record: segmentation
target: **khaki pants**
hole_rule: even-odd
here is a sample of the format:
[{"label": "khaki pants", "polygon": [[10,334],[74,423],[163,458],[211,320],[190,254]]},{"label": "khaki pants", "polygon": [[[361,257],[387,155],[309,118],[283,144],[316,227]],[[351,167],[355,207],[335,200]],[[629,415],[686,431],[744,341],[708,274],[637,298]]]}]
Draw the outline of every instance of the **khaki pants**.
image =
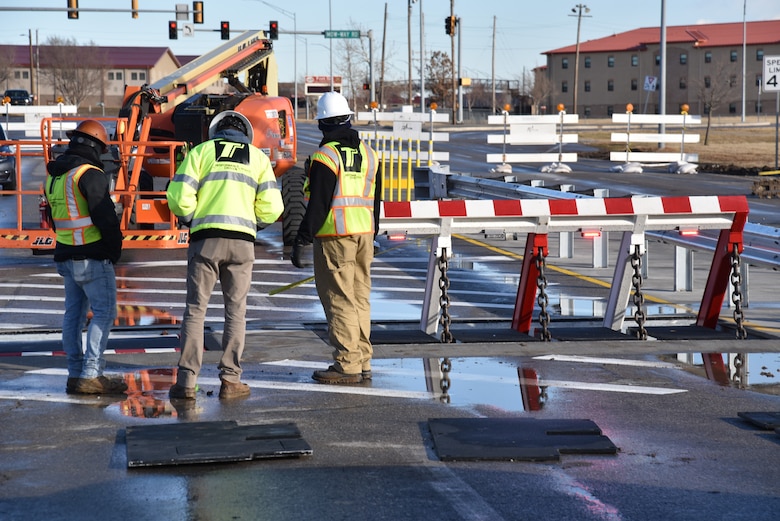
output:
[{"label": "khaki pants", "polygon": [[204,344],[204,323],[208,304],[217,280],[220,281],[224,303],[224,328],[222,340],[223,354],[219,363],[220,378],[235,383],[239,382],[242,370],[240,365],[245,343],[245,320],[247,296],[251,285],[254,256],[254,246],[252,242],[236,239],[209,238],[191,243],[188,250],[187,296],[181,331],[181,350],[177,382],[186,387],[194,387],[202,365]]},{"label": "khaki pants", "polygon": [[373,259],[373,234],[362,234],[350,236],[315,238],[313,251],[315,282],[317,291],[325,312],[328,324],[329,342],[334,349],[333,353],[334,365],[344,373],[352,374],[370,370],[373,350],[370,340],[371,321],[370,314],[370,293],[371,289],[370,266]]}]

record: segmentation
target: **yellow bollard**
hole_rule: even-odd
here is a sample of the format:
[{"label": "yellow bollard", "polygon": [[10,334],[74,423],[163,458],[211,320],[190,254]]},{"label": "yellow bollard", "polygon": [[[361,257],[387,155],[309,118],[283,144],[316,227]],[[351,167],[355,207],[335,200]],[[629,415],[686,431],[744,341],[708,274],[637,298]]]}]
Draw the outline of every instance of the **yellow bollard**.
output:
[{"label": "yellow bollard", "polygon": [[406,201],[411,201],[411,189],[413,184],[412,163],[412,159],[411,155],[412,149],[412,141],[410,137],[407,142],[407,150],[406,187]]}]

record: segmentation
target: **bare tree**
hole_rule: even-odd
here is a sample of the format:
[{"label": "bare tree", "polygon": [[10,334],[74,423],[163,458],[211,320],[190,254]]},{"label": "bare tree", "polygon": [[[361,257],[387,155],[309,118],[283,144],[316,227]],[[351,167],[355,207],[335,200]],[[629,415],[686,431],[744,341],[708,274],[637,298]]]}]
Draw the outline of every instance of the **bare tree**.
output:
[{"label": "bare tree", "polygon": [[11,74],[15,61],[14,48],[11,46],[0,47],[0,85],[5,85],[8,80],[11,79]]},{"label": "bare tree", "polygon": [[359,25],[350,20],[348,25],[354,30],[359,30],[361,38],[347,38],[339,40],[337,49],[338,69],[343,78],[342,82],[346,84],[346,88],[342,86],[342,93],[353,103],[353,110],[357,111],[366,108],[370,100],[370,90],[363,90],[363,85],[369,83],[371,50],[366,31]]},{"label": "bare tree", "polygon": [[543,72],[536,72],[533,76],[533,84],[528,92],[532,102],[533,110],[533,114],[541,114],[541,107],[547,103],[547,100],[551,98],[555,93],[555,87],[547,75]]},{"label": "bare tree", "polygon": [[719,64],[715,69],[711,76],[705,76],[702,80],[695,82],[696,95],[698,100],[703,104],[705,112],[707,116],[707,123],[703,145],[708,145],[709,131],[710,133],[712,114],[728,99],[732,96],[736,85],[735,84],[736,73],[733,66],[728,66],[724,64]]},{"label": "bare tree", "polygon": [[426,86],[431,92],[433,97],[432,102],[442,103],[451,98],[453,90],[452,83],[452,62],[450,58],[446,53],[439,51],[434,51],[431,56],[430,60],[426,65]]},{"label": "bare tree", "polygon": [[48,38],[41,50],[41,73],[54,88],[55,96],[61,96],[66,103],[78,106],[91,95],[95,95],[101,93],[101,86],[107,60],[105,53],[92,42],[85,45],[79,45],[74,38],[67,39],[55,36]]}]

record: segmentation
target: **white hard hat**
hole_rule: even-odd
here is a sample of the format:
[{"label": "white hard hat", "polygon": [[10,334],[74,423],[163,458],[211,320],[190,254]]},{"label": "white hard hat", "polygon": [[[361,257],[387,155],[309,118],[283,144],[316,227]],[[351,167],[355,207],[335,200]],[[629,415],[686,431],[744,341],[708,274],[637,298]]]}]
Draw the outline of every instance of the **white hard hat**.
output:
[{"label": "white hard hat", "polygon": [[331,91],[324,94],[319,98],[317,105],[317,114],[315,119],[320,120],[334,117],[351,115],[353,114],[345,97],[339,93]]},{"label": "white hard hat", "polygon": [[251,144],[253,141],[253,128],[247,117],[237,111],[227,110],[216,115],[212,120],[209,126],[209,138],[212,139],[220,127],[220,123],[227,118],[237,118],[242,123],[246,130],[245,134],[246,134]]}]

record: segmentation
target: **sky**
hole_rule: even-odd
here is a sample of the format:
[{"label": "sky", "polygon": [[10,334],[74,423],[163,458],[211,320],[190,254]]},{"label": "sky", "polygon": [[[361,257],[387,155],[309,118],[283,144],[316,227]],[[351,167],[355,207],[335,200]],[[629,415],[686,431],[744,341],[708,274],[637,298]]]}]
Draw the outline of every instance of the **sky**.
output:
[{"label": "sky", "polygon": [[[451,54],[451,43],[444,26],[452,4],[460,23],[461,72],[463,77],[504,80],[519,80],[525,71],[547,63],[541,53],[576,43],[578,16],[573,11],[579,5],[587,6],[580,21],[580,43],[641,27],[658,27],[661,22],[662,0],[647,0],[629,3],[624,0],[573,0],[569,1],[487,0],[204,0],[204,24],[196,24],[193,36],[183,36],[181,28],[185,21],[179,21],[179,39],[168,40],[168,21],[175,19],[175,4],[183,4],[192,10],[192,2],[185,0],[138,0],[140,13],[137,19],[130,17],[131,0],[79,0],[79,9],[121,9],[125,12],[80,12],[78,21],[67,19],[67,0],[0,0],[0,15],[4,21],[0,44],[28,45],[30,41],[42,44],[50,37],[73,38],[80,44],[92,43],[105,46],[135,46],[168,47],[177,55],[199,55],[222,45],[219,33],[220,21],[229,21],[232,35],[237,36],[240,30],[267,30],[269,21],[278,20],[280,36],[274,44],[281,82],[290,82],[308,75],[328,75],[331,71],[331,43],[333,47],[333,74],[339,74],[337,49],[340,40],[324,38],[320,33],[325,30],[372,30],[375,64],[381,56],[383,42],[387,59],[385,74],[388,80],[404,80],[408,77],[409,15],[411,4],[411,38],[413,77],[419,76],[421,21],[424,31],[424,53],[428,58],[434,50]],[[666,26],[732,22],[752,21],[780,19],[780,0],[665,0]],[[62,11],[37,11],[38,8],[58,8]]]}]

